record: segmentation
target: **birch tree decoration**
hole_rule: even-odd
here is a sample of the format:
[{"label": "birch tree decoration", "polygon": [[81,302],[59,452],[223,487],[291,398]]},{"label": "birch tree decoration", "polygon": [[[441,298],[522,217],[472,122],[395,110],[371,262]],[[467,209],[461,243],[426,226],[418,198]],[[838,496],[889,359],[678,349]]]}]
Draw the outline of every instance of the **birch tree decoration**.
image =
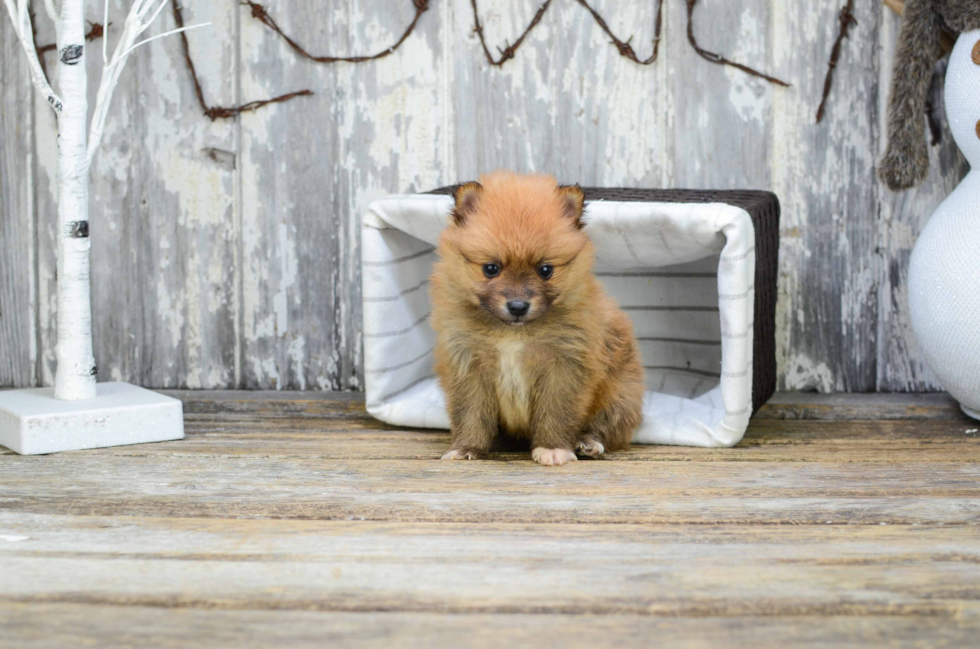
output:
[{"label": "birch tree decoration", "polygon": [[90,166],[101,140],[111,98],[128,58],[137,47],[157,38],[200,27],[206,24],[187,26],[138,41],[170,0],[134,0],[110,59],[108,55],[108,0],[104,7],[106,35],[102,43],[103,70],[91,123],[88,119],[84,0],[61,0],[60,10],[55,6],[56,0],[44,0],[44,9],[56,26],[59,96],[46,78],[34,45],[33,28],[27,0],[3,0],[27,59],[32,83],[57,116],[59,173],[58,184],[57,324],[55,398],[70,401],[96,398],[97,371],[92,349],[89,271],[88,177]]}]

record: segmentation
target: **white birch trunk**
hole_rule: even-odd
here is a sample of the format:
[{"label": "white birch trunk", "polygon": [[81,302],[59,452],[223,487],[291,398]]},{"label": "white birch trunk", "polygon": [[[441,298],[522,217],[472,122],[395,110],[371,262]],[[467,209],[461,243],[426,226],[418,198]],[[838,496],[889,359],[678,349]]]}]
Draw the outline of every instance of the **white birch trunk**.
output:
[{"label": "white birch trunk", "polygon": [[58,205],[57,304],[57,327],[55,397],[64,400],[81,400],[96,397],[96,367],[92,349],[88,210],[87,99],[87,80],[85,60],[84,19],[84,0],[63,0],[57,28],[58,79],[60,92],[64,105],[58,117],[59,178]]},{"label": "white birch trunk", "polygon": [[[57,115],[59,168],[58,185],[57,318],[56,371],[54,397],[71,401],[96,398],[96,367],[92,347],[92,325],[90,291],[88,172],[101,138],[111,96],[130,53],[139,46],[157,38],[207,25],[201,24],[177,29],[137,42],[136,38],[145,31],[170,0],[135,0],[131,6],[111,62],[107,60],[106,49],[103,41],[104,68],[97,99],[90,146],[86,143],[88,114],[84,19],[84,0],[62,0],[61,14],[56,17],[57,45],[60,97],[53,90],[44,75],[34,47],[27,0],[3,0],[27,56],[34,85],[42,93]],[[53,0],[45,0],[45,9],[53,18],[56,11]],[[104,26],[108,29],[108,0],[104,0]]]}]

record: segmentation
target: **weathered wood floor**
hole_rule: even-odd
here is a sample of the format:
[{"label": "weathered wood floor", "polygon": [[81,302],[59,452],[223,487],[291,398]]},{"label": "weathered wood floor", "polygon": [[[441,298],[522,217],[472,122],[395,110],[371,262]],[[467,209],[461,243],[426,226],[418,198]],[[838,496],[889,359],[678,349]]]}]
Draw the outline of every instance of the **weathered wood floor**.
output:
[{"label": "weathered wood floor", "polygon": [[305,393],[177,393],[186,402],[186,441],[31,457],[0,454],[0,645],[43,647],[363,646],[380,647],[884,646],[978,646],[980,628],[980,424],[964,419],[945,396],[780,396],[759,415],[742,445],[729,451],[646,446],[602,460],[543,469],[521,454],[503,454],[488,462],[438,462],[449,441],[446,433],[393,429],[368,419],[357,396]]}]

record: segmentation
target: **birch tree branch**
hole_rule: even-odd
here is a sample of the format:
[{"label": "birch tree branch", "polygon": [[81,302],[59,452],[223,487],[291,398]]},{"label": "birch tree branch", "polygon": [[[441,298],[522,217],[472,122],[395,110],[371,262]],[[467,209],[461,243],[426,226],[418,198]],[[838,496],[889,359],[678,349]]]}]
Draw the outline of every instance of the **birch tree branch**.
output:
[{"label": "birch tree branch", "polygon": [[18,7],[14,6],[13,0],[4,0],[7,11],[13,23],[15,31],[27,56],[31,80],[36,89],[43,95],[48,103],[57,113],[61,113],[64,105],[62,99],[54,91],[47,79],[40,62],[35,47],[30,15],[27,10],[27,0],[18,0]]},{"label": "birch tree branch", "polygon": [[55,5],[54,0],[44,0],[44,6],[49,19],[56,24],[59,18],[59,13]]},{"label": "birch tree branch", "polygon": [[152,24],[169,0],[135,0],[125,21],[122,32],[110,59],[106,60],[105,47],[103,54],[105,65],[97,94],[95,106],[89,132],[86,164],[90,165],[100,145],[111,99],[123,69],[131,53],[138,47],[153,40],[192,29],[209,25],[210,23],[197,24],[168,31],[138,42],[135,41]]}]

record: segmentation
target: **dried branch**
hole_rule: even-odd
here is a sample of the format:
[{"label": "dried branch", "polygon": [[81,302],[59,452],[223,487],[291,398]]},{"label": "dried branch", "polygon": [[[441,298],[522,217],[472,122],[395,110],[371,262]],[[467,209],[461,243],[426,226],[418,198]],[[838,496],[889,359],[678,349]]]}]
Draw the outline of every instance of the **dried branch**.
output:
[{"label": "dried branch", "polygon": [[289,36],[285,34],[272,17],[262,5],[250,0],[245,0],[244,4],[250,7],[253,18],[257,19],[282,37],[292,49],[305,58],[318,63],[350,62],[355,63],[380,59],[388,56],[398,49],[414,30],[422,14],[429,9],[428,0],[412,0],[415,10],[415,16],[398,40],[392,45],[373,55],[354,56],[312,55],[303,47]]},{"label": "dried branch", "polygon": [[847,4],[841,9],[839,17],[840,28],[831,53],[821,101],[819,105],[816,117],[816,123],[820,123],[824,116],[826,104],[831,90],[835,71],[840,58],[843,40],[847,38],[850,27],[858,23],[853,14],[854,0],[848,0]]},{"label": "dried branch", "polygon": [[[89,130],[87,150],[86,165],[91,164],[100,144],[112,96],[129,56],[137,48],[156,39],[179,33],[183,36],[188,30],[206,26],[210,23],[187,26],[180,25],[175,29],[138,41],[137,40],[151,25],[166,6],[167,0],[133,0],[111,58],[104,66]],[[104,0],[107,6],[109,0]]]},{"label": "dried branch", "polygon": [[[195,90],[196,97],[203,112],[208,118],[214,121],[220,118],[230,118],[244,112],[253,111],[266,105],[288,101],[296,97],[313,95],[312,91],[306,89],[289,93],[268,99],[254,101],[238,106],[225,107],[221,106],[211,106],[206,102],[201,84],[194,64],[190,54],[189,43],[185,35],[182,31],[180,34],[185,62],[191,75]],[[184,27],[184,21],[182,11],[176,0],[172,0],[173,17],[178,28]]]},{"label": "dried branch", "polygon": [[47,79],[46,73],[40,61],[40,57],[36,51],[35,32],[32,17],[29,12],[27,0],[17,0],[16,8],[13,0],[4,0],[4,3],[22,47],[27,56],[31,81],[34,86],[45,98],[48,103],[57,113],[61,113],[63,109],[63,101],[54,91]]},{"label": "dried branch", "polygon": [[521,45],[527,36],[537,25],[551,4],[552,0],[546,0],[539,8],[527,27],[512,45],[505,41],[505,48],[497,48],[500,53],[500,58],[495,60],[488,47],[483,32],[483,27],[480,21],[477,0],[471,0],[471,3],[474,15],[474,32],[477,34],[488,62],[493,66],[502,67],[505,62],[513,58],[517,50]]},{"label": "dried branch", "polygon": [[631,46],[630,43],[632,36],[624,42],[614,35],[601,15],[597,12],[584,0],[578,0],[579,4],[585,7],[592,15],[598,25],[612,40],[612,44],[616,46],[621,55],[641,65],[647,65],[651,64],[657,60],[659,49],[660,39],[662,28],[662,13],[664,0],[658,0],[658,6],[655,29],[655,35],[653,41],[653,51],[650,57],[646,59],[640,60]]},{"label": "dried branch", "polygon": [[719,54],[705,50],[699,46],[694,36],[693,23],[693,13],[698,0],[686,0],[688,21],[687,30],[688,40],[691,45],[700,56],[710,62],[721,65],[725,65],[736,68],[753,76],[761,78],[773,84],[785,87],[790,87],[790,84],[770,76],[744,65],[730,60]]}]

